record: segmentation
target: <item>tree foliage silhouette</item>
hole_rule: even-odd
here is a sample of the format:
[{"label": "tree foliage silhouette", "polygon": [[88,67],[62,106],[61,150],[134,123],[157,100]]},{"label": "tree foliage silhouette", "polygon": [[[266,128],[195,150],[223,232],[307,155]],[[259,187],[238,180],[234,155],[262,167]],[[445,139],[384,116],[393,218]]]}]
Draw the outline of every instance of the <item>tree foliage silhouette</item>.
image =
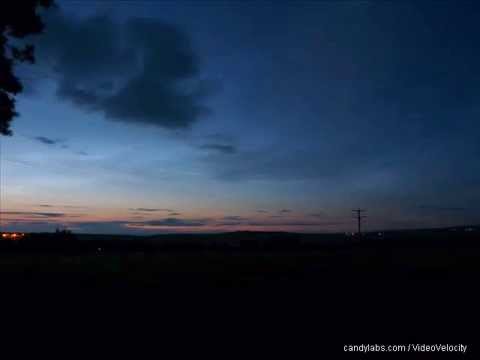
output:
[{"label": "tree foliage silhouette", "polygon": [[15,96],[23,90],[22,84],[13,71],[13,67],[15,63],[22,62],[34,63],[35,59],[33,45],[26,45],[21,48],[10,44],[11,38],[23,38],[29,35],[40,33],[44,30],[44,24],[36,11],[41,7],[47,8],[53,5],[53,0],[22,0],[11,2],[3,2],[0,6],[0,135],[11,135],[12,133],[10,126],[12,120],[18,114],[15,110]]}]

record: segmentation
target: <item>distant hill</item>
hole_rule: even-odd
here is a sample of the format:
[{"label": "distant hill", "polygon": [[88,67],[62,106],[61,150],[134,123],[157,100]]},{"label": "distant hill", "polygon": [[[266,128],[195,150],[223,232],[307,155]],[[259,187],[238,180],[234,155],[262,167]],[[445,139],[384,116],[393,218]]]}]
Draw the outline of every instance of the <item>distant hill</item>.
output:
[{"label": "distant hill", "polygon": [[14,241],[0,240],[0,247],[3,251],[26,252],[65,252],[69,253],[100,252],[145,252],[168,251],[256,251],[269,252],[273,251],[296,252],[323,251],[334,248],[373,248],[383,249],[388,248],[449,247],[465,247],[478,246],[476,241],[480,234],[480,226],[463,226],[434,229],[397,230],[369,232],[356,237],[350,234],[336,233],[319,234],[278,232],[258,232],[248,231],[208,234],[160,234],[148,236],[116,235],[58,233],[30,233],[20,240]]}]

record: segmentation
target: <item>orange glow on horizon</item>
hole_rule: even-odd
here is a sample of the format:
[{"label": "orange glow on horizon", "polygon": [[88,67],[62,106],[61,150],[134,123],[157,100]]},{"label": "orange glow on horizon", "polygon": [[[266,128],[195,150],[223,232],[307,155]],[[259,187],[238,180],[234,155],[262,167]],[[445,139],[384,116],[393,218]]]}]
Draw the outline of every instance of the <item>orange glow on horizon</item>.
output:
[{"label": "orange glow on horizon", "polygon": [[24,237],[26,235],[23,233],[2,233],[2,238],[7,239],[11,239],[16,240]]}]

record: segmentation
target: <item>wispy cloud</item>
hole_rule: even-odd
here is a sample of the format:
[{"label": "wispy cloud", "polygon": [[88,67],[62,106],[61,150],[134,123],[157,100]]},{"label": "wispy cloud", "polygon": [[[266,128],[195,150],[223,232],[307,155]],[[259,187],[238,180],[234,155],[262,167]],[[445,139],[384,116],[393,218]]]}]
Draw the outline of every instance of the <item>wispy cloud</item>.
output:
[{"label": "wispy cloud", "polygon": [[75,150],[70,148],[72,147],[68,144],[66,139],[62,139],[56,138],[56,139],[44,136],[35,136],[33,137],[28,137],[31,139],[42,144],[49,146],[54,147],[65,150],[71,150],[74,154],[83,156],[87,156],[90,155],[86,152],[82,150]]},{"label": "wispy cloud", "polygon": [[167,212],[174,213],[175,211],[171,209],[163,208],[145,208],[141,207],[139,208],[132,208],[128,209],[131,211],[138,212]]},{"label": "wispy cloud", "polygon": [[242,221],[247,220],[249,219],[239,216],[225,216],[224,215],[223,220],[232,221]]},{"label": "wispy cloud", "polygon": [[237,151],[236,147],[232,145],[210,143],[212,144],[206,144],[199,146],[199,148],[204,150],[213,151],[224,154],[233,154],[237,152]]},{"label": "wispy cloud", "polygon": [[266,228],[271,227],[276,228],[281,227],[285,228],[286,227],[334,227],[346,224],[344,222],[334,221],[304,221],[300,220],[296,221],[263,221],[243,219],[237,221],[233,220],[227,221],[221,221],[216,223],[215,226],[220,227],[246,226],[251,227],[262,227]]},{"label": "wispy cloud", "polygon": [[326,216],[326,214],[322,212],[316,212],[318,213],[313,213],[309,214],[310,217],[321,218]]},{"label": "wispy cloud", "polygon": [[59,207],[74,209],[87,209],[90,207],[86,206],[72,205],[63,205]]},{"label": "wispy cloud", "polygon": [[211,221],[208,219],[183,219],[171,217],[163,219],[145,221],[141,222],[131,222],[127,224],[128,226],[141,227],[200,227],[208,225]]},{"label": "wispy cloud", "polygon": [[32,217],[51,218],[57,218],[64,217],[68,214],[63,213],[45,212],[39,212],[19,211],[2,211],[0,214],[5,215],[9,215],[28,216]]},{"label": "wispy cloud", "polygon": [[75,232],[84,233],[120,233],[137,233],[157,231],[171,231],[175,232],[188,231],[203,231],[215,229],[219,231],[228,231],[240,228],[249,228],[262,230],[270,228],[274,230],[279,229],[284,230],[288,228],[322,228],[333,229],[339,226],[345,225],[345,222],[337,221],[315,221],[301,220],[283,221],[267,220],[263,221],[256,219],[252,219],[239,216],[226,216],[222,218],[187,218],[169,217],[151,220],[144,220],[140,217],[128,220],[114,220],[84,221],[67,220],[66,214],[61,213],[8,211],[2,214],[19,215],[23,216],[11,219],[5,219],[7,227],[13,229],[20,229],[23,231],[51,231],[60,224],[57,219],[61,217],[61,225],[70,228]]},{"label": "wispy cloud", "polygon": [[46,145],[57,145],[62,144],[62,146],[66,146],[64,143],[65,140],[59,139],[53,139],[48,137],[42,136],[34,136],[36,137],[32,137],[32,139]]},{"label": "wispy cloud", "polygon": [[34,206],[37,206],[35,207],[48,208],[57,208],[74,209],[85,209],[89,208],[86,206],[68,205],[63,205],[45,204],[39,204]]},{"label": "wispy cloud", "polygon": [[10,163],[24,165],[30,167],[35,167],[36,165],[35,163],[28,161],[16,159],[11,159],[5,158],[1,160],[4,161],[5,161]]},{"label": "wispy cloud", "polygon": [[421,210],[437,212],[458,212],[467,211],[468,209],[464,207],[445,207],[441,206],[423,205],[416,207]]}]

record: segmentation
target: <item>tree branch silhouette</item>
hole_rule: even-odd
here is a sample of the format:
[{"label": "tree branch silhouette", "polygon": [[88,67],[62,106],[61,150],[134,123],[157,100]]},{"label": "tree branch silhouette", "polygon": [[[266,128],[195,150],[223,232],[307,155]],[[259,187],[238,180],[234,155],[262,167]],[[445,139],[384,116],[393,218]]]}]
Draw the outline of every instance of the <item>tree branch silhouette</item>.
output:
[{"label": "tree branch silhouette", "polygon": [[15,96],[20,93],[23,89],[22,83],[15,75],[13,70],[15,63],[26,62],[35,63],[34,46],[29,44],[22,47],[9,44],[12,38],[22,39],[29,35],[37,34],[42,32],[44,28],[44,24],[37,12],[40,7],[47,8],[54,5],[53,0],[23,0],[21,1],[2,3],[0,6],[0,135],[13,135],[10,126],[12,121],[18,114],[15,107]]}]

